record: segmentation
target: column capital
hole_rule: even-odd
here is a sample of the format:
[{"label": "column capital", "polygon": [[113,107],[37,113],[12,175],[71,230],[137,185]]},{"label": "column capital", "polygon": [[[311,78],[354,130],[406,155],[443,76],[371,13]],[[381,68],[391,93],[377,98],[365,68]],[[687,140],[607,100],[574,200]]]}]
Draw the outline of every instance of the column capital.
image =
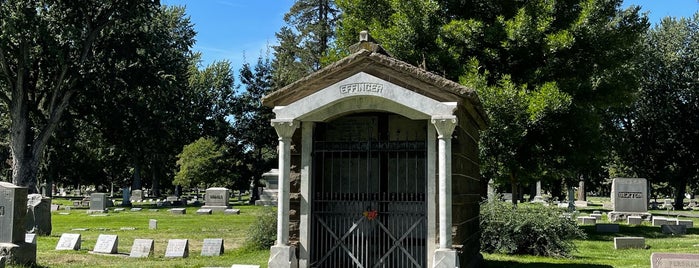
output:
[{"label": "column capital", "polygon": [[448,138],[450,139],[458,121],[456,115],[436,115],[431,117],[431,122],[435,127],[438,133],[438,138],[443,139]]},{"label": "column capital", "polygon": [[299,125],[299,122],[295,120],[291,119],[272,119],[270,124],[274,127],[276,132],[280,139],[290,139],[293,135],[296,129]]}]

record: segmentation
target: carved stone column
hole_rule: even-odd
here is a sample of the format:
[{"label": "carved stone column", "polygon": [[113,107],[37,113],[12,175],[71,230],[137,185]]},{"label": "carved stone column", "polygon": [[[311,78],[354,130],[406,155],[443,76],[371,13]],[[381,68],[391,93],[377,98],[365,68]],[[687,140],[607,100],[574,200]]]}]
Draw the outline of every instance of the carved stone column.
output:
[{"label": "carved stone column", "polygon": [[441,268],[449,268],[458,267],[458,254],[452,247],[452,203],[451,148],[451,137],[458,121],[455,115],[445,115],[443,116],[433,116],[431,121],[438,133],[438,175],[439,181],[438,185],[439,197],[439,247],[435,252],[433,266]]},{"label": "carved stone column", "polygon": [[270,257],[268,264],[269,268],[294,267],[298,267],[295,248],[289,245],[289,222],[290,172],[290,151],[291,139],[296,129],[299,125],[299,122],[293,120],[273,119],[271,123],[275,129],[279,138],[278,155],[279,160],[278,199],[277,226],[277,237],[276,244],[271,248]]}]

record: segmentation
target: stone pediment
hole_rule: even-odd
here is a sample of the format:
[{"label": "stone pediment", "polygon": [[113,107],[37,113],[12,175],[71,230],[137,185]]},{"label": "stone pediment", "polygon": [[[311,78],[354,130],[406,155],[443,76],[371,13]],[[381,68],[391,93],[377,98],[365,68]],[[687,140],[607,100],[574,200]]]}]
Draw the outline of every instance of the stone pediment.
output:
[{"label": "stone pediment", "polygon": [[474,90],[442,77],[383,54],[363,49],[264,97],[263,105],[274,108],[278,118],[314,121],[323,121],[347,112],[381,110],[399,113],[414,119],[425,119],[437,114],[451,114],[457,109],[464,109],[481,129],[485,127],[487,120],[478,96]]}]

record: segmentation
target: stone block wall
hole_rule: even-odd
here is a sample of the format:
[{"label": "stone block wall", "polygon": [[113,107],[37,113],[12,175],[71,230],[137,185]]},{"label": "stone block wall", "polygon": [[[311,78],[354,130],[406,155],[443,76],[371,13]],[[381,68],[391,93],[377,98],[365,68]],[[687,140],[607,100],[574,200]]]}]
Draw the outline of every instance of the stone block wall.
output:
[{"label": "stone block wall", "polygon": [[486,191],[483,186],[488,184],[482,182],[479,166],[480,165],[478,144],[479,136],[479,129],[469,114],[463,111],[456,113],[459,118],[458,125],[454,132],[454,137],[452,141],[452,206],[453,242],[456,247],[461,247],[460,262],[463,267],[479,264],[470,262],[480,259],[480,230],[479,223],[480,203]]}]

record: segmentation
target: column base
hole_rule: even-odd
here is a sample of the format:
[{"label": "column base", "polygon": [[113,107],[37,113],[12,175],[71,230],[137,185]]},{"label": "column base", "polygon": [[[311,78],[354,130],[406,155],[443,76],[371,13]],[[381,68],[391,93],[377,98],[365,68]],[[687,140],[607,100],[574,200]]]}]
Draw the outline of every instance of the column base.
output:
[{"label": "column base", "polygon": [[268,263],[268,268],[298,268],[298,261],[296,257],[296,248],[292,246],[280,245],[276,245],[271,247],[270,253],[270,257]]},{"label": "column base", "polygon": [[458,252],[453,249],[436,249],[434,255],[433,268],[459,268],[459,259]]}]

